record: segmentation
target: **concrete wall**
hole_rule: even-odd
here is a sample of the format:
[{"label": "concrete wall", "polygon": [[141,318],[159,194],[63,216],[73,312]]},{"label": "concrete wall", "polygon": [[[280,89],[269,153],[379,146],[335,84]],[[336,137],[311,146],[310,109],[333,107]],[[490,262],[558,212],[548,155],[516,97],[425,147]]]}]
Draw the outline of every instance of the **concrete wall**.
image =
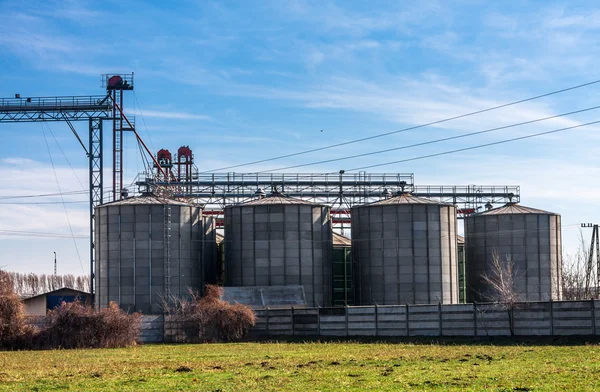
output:
[{"label": "concrete wall", "polygon": [[[340,308],[321,308],[256,310],[258,321],[252,332],[254,336],[325,336],[354,337],[380,336],[390,337],[443,336],[511,336],[510,319],[510,311],[501,305],[495,304],[451,304],[449,305],[413,305],[367,306]],[[514,336],[555,336],[578,335],[600,335],[600,300],[591,301],[538,302],[518,303],[512,313]]]},{"label": "concrete wall", "polygon": [[[453,304],[449,305],[408,305],[365,306],[338,308],[265,309],[255,310],[257,321],[250,337],[304,336],[317,337],[427,337],[447,337],[470,336],[474,337],[511,336],[509,310],[498,304]],[[540,302],[519,303],[513,310],[513,326],[514,336],[543,336],[600,335],[600,300],[586,301]],[[140,343],[194,343],[199,341],[198,327],[192,323],[184,323],[178,316],[145,315],[143,319]],[[30,318],[30,324],[43,325],[43,318]]]}]

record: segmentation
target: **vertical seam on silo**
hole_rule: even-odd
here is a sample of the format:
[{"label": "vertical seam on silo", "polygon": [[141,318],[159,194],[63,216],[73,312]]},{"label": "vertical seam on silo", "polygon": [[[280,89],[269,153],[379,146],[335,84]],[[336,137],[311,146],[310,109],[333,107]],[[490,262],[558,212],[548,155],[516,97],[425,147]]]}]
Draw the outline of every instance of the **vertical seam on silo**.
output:
[{"label": "vertical seam on silo", "polygon": [[[512,280],[513,282],[513,288],[510,289],[513,291],[517,290],[514,286],[518,281],[515,276],[514,268],[517,264],[515,260],[515,256],[513,240],[514,226],[514,215],[510,213],[509,217],[510,221],[510,232],[508,233],[509,237],[510,261],[513,265],[513,272],[512,270],[513,276]],[[526,282],[525,296],[526,300],[528,297],[527,293],[527,289],[529,285],[529,282]],[[509,261],[507,258],[507,263]],[[519,298],[521,297],[519,294]]]},{"label": "vertical seam on silo", "polygon": [[[356,238],[355,233],[358,231],[356,227],[360,218],[358,216],[358,209],[351,209],[351,251],[352,273],[352,277],[353,285],[352,289],[353,293],[353,300],[355,305],[359,305],[363,303],[360,302],[361,297],[360,294],[360,286],[361,282],[360,277],[360,270],[359,263],[354,260],[359,261],[358,258],[355,258],[358,251],[360,247],[359,242],[354,239]],[[359,273],[357,274],[354,268],[356,266]],[[356,220],[354,219],[355,213],[357,218]]]},{"label": "vertical seam on silo", "polygon": [[[487,241],[488,232],[487,226],[488,226],[487,222],[489,217],[483,215],[483,232],[482,230],[484,241],[484,273],[487,273],[489,263],[490,263],[488,252]],[[484,296],[482,288],[483,286],[482,281],[482,277],[478,277],[476,286],[480,292],[479,294],[474,296],[478,297],[479,301],[482,301]]]},{"label": "vertical seam on silo", "polygon": [[[329,248],[325,246],[326,240],[326,230],[324,230],[324,221],[327,219],[324,217],[325,207],[320,207],[320,218],[319,225],[321,233],[321,240],[319,246],[321,253],[320,261],[322,266],[322,286],[323,300],[324,304],[331,305],[330,301],[330,297],[329,288],[331,288],[331,284],[327,284],[326,273],[329,266],[325,264],[326,257],[325,250]],[[332,278],[332,275],[329,276]]]},{"label": "vertical seam on silo", "polygon": [[[299,282],[303,287],[302,274],[302,263],[301,248],[302,244],[301,239],[301,228],[300,224],[301,220],[301,210],[302,206],[300,204],[298,207],[297,226],[296,224],[297,230],[296,234],[297,232],[298,239],[297,237],[298,249],[298,257],[299,273],[300,279],[299,277]],[[285,276],[285,271],[284,273],[284,279],[287,280],[287,276]],[[285,259],[284,261],[284,266],[287,261]]]},{"label": "vertical seam on silo", "polygon": [[[431,303],[431,270],[430,261],[431,263],[430,256],[430,246],[429,239],[430,241],[429,224],[428,216],[429,210],[428,205],[424,205],[425,209],[425,228],[426,254],[426,258],[427,262],[426,266],[427,270],[427,291],[428,303]],[[440,268],[442,268],[441,263],[440,264]]]},{"label": "vertical seam on silo", "polygon": [[119,254],[118,258],[119,272],[119,278],[118,283],[119,281],[118,290],[118,301],[120,305],[122,303],[121,298],[121,291],[122,283],[121,278],[122,278],[121,274],[122,262],[122,241],[121,220],[121,206],[117,206],[118,214],[118,223],[119,245]]},{"label": "vertical seam on silo", "polygon": [[400,226],[400,209],[398,205],[395,209],[396,213],[395,225],[394,226],[394,231],[396,238],[396,258],[397,280],[397,304],[401,304],[401,277],[400,279],[401,273],[400,268],[401,264],[400,251],[400,235],[401,231]]},{"label": "vertical seam on silo", "polygon": [[384,209],[382,205],[380,209],[379,208],[378,218],[381,222],[381,229],[382,227],[381,236],[381,252],[380,254],[382,266],[383,288],[383,293],[382,304],[386,304],[387,291],[386,287],[385,272],[386,268],[385,257],[385,241],[383,235],[384,223],[383,225],[384,215]]},{"label": "vertical seam on silo", "polygon": [[257,268],[256,247],[257,239],[256,218],[256,207],[251,207],[252,209],[252,216],[253,214],[252,221],[252,228],[253,228],[252,232],[252,236],[253,240],[255,240],[253,243],[253,250],[252,248],[253,256],[253,285],[257,287]]},{"label": "vertical seam on silo", "polygon": [[310,222],[311,244],[311,260],[312,282],[312,302],[314,307],[316,305],[315,296],[316,298],[315,281],[315,271],[314,248],[315,244],[314,239],[313,214],[313,208],[311,208],[310,211]]},{"label": "vertical seam on silo", "polygon": [[[182,292],[181,286],[182,282],[182,249],[181,244],[182,246],[181,233],[181,217],[182,207],[178,207],[179,211],[179,221],[177,225],[178,227],[178,285],[178,295],[181,296]],[[191,206],[187,207],[191,217],[192,211]],[[194,274],[190,273],[190,283],[192,282],[191,279],[193,279],[193,275]],[[191,256],[190,254],[189,262],[192,262]],[[200,220],[201,225],[202,224],[202,220]],[[190,232],[190,239],[192,237]],[[191,264],[190,269],[191,271]],[[190,221],[191,223],[191,218]]]},{"label": "vertical seam on silo", "polygon": [[269,243],[268,267],[267,273],[268,277],[268,285],[271,286],[272,282],[271,282],[272,260],[272,254],[271,250],[273,246],[271,235],[272,226],[271,223],[271,205],[267,205],[267,215],[268,219],[267,219]]},{"label": "vertical seam on silo", "polygon": [[562,245],[562,231],[561,222],[562,218],[560,216],[556,216],[555,221],[556,219],[556,261],[557,265],[556,269],[557,279],[557,284],[556,299],[561,300],[562,276],[562,251],[561,253]]},{"label": "vertical seam on silo", "polygon": [[[373,272],[373,261],[371,255],[371,231],[367,229],[368,238],[365,239],[368,246],[369,273],[368,274],[369,279],[368,280],[368,291],[369,305],[373,304],[372,280]],[[371,220],[371,208],[367,208],[367,225],[370,226]]]},{"label": "vertical seam on silo", "polygon": [[[231,229],[231,213],[227,213],[228,209],[224,207],[224,225],[225,223],[224,231],[223,246],[222,250],[223,270],[223,283],[226,287],[232,284],[232,282],[229,277],[232,274],[228,270],[231,263],[227,261],[227,251],[226,251],[228,240],[228,233]],[[229,252],[231,252],[231,246],[229,246]],[[231,238],[231,233],[229,233],[229,238]],[[228,210],[231,211],[231,209]]]},{"label": "vertical seam on silo", "polygon": [[412,281],[413,295],[412,302],[416,304],[416,260],[415,253],[414,218],[414,206],[409,204],[409,208],[411,216],[410,225],[411,244],[412,250]]},{"label": "vertical seam on silo", "polygon": [[238,213],[240,218],[238,228],[240,235],[238,238],[240,239],[239,243],[240,243],[239,257],[240,269],[240,286],[244,286],[244,231],[242,228],[243,223],[242,214],[243,210],[244,209],[240,208],[238,209],[239,213]]},{"label": "vertical seam on silo", "polygon": [[[149,210],[148,217],[148,263],[150,271],[152,270],[152,231],[151,206],[148,206]],[[135,271],[135,261],[134,264],[134,298],[134,302],[137,306],[137,300],[135,284],[136,283],[135,276],[136,272]],[[163,290],[164,292],[164,288],[163,286]],[[162,293],[165,294],[167,293]]]},{"label": "vertical seam on silo", "polygon": [[[453,288],[452,279],[452,258],[451,227],[451,223],[450,208],[447,206],[438,205],[437,210],[439,217],[439,232],[440,250],[439,254],[440,268],[440,295],[441,297],[438,303],[444,303],[444,285],[443,281],[444,277],[443,268],[444,259],[443,254],[443,247],[444,241],[442,227],[441,216],[446,212],[448,223],[447,222],[448,227],[447,236],[448,236],[447,243],[449,247],[448,250],[448,272],[450,288],[450,302],[448,303],[453,303],[452,298],[452,286]],[[428,222],[429,220],[429,213],[428,215]],[[441,315],[441,309],[440,312]]]},{"label": "vertical seam on silo", "polygon": [[[287,276],[287,252],[288,244],[287,246],[286,227],[286,219],[287,211],[291,208],[286,205],[282,206],[282,211],[283,216],[282,221],[282,232],[283,238],[282,242],[283,248],[283,270],[284,280],[283,285],[287,285],[288,281]],[[300,269],[299,270],[299,280],[301,283],[301,278]]]},{"label": "vertical seam on silo", "polygon": [[[454,281],[451,280],[451,289],[452,287],[451,296],[455,294],[454,298],[451,301],[451,303],[460,303],[459,296],[459,290],[458,267],[458,225],[456,212],[456,208],[455,206],[451,208],[452,211],[451,216],[453,221],[454,231],[453,241],[451,243],[455,245],[454,252],[450,252],[454,258],[454,267],[451,271],[451,279],[454,278]],[[452,271],[456,272],[452,275]],[[455,281],[456,285],[453,284]]]},{"label": "vertical seam on silo", "polygon": [[[542,287],[541,258],[540,250],[541,248],[540,239],[541,241],[540,219],[540,215],[538,214],[536,215],[537,219],[537,227],[538,239],[537,244],[538,248],[537,252],[538,264],[538,301],[541,300],[542,294],[541,290],[542,291],[541,287]],[[548,222],[548,230],[549,228],[549,220]]]},{"label": "vertical seam on silo", "polygon": [[[523,219],[524,227],[524,237],[525,253],[524,251],[525,257],[525,272],[526,274],[529,266],[528,261],[529,263],[529,251],[528,236],[529,232],[528,227],[528,220],[526,214]],[[527,290],[528,292],[528,288],[527,286]]]}]

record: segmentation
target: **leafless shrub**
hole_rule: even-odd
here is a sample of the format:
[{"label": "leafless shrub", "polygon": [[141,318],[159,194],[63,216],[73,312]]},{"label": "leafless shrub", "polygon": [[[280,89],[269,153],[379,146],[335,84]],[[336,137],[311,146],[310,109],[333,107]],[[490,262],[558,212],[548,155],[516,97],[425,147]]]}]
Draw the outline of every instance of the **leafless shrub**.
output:
[{"label": "leafless shrub", "polygon": [[0,271],[0,347],[6,348],[10,348],[14,341],[25,332],[25,317],[22,304],[19,298],[13,291],[13,283],[11,275],[4,271]]},{"label": "leafless shrub", "polygon": [[135,344],[140,332],[141,313],[129,314],[119,308],[116,303],[111,302],[107,308],[96,310],[79,302],[67,303],[63,302],[59,307],[52,310],[46,316],[46,327],[43,332],[50,348],[104,348],[127,347]]},{"label": "leafless shrub", "polygon": [[247,306],[240,304],[231,304],[220,299],[223,290],[218,286],[214,285],[205,285],[205,295],[202,297],[196,292],[190,291],[190,299],[172,298],[165,302],[165,309],[168,314],[177,316],[182,322],[187,324],[192,323],[198,326],[198,333],[200,338],[204,340],[229,341],[238,340],[245,336],[250,329],[255,325],[256,317],[252,309]]},{"label": "leafless shrub", "polygon": [[593,286],[597,284],[594,277],[595,273],[590,267],[588,262],[590,254],[588,244],[584,238],[580,230],[579,237],[579,245],[575,254],[563,256],[562,285],[562,297],[566,300],[582,300],[594,298],[594,293]]}]

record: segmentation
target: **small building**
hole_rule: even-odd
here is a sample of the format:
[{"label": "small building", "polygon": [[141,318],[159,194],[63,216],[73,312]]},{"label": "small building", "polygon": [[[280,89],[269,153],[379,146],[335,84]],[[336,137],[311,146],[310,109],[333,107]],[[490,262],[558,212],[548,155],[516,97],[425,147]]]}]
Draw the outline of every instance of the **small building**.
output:
[{"label": "small building", "polygon": [[91,306],[91,296],[89,293],[69,288],[62,288],[60,289],[49,292],[22,299],[25,314],[29,316],[42,316],[46,315],[47,311],[58,307],[63,302],[74,302],[78,300]]}]

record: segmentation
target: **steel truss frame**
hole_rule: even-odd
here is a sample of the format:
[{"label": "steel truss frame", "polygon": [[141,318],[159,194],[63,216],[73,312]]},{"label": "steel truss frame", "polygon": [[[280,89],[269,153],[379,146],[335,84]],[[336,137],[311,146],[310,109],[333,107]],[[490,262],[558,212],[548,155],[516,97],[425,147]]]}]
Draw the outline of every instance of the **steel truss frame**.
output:
[{"label": "steel truss frame", "polygon": [[454,186],[415,185],[413,173],[370,173],[362,172],[337,174],[309,173],[258,174],[254,173],[195,173],[191,182],[155,182],[150,176],[136,184],[145,190],[157,187],[173,188],[175,197],[188,198],[204,206],[206,212],[221,218],[224,207],[245,202],[255,198],[262,192],[267,194],[275,190],[290,196],[317,203],[328,205],[332,208],[333,222],[338,226],[350,223],[350,208],[356,205],[375,202],[391,196],[398,191],[409,191],[418,196],[453,204],[459,208],[459,217],[468,215],[487,205],[520,201],[520,187],[516,186],[476,185]]},{"label": "steel truss frame", "polygon": [[88,121],[89,129],[89,142],[87,152],[89,167],[89,191],[90,227],[90,292],[94,294],[94,282],[95,260],[94,249],[95,207],[103,203],[103,121],[112,119],[112,103],[107,95],[95,96],[42,97],[28,98],[0,99],[0,123],[59,121],[66,121],[74,132],[71,121]]}]

